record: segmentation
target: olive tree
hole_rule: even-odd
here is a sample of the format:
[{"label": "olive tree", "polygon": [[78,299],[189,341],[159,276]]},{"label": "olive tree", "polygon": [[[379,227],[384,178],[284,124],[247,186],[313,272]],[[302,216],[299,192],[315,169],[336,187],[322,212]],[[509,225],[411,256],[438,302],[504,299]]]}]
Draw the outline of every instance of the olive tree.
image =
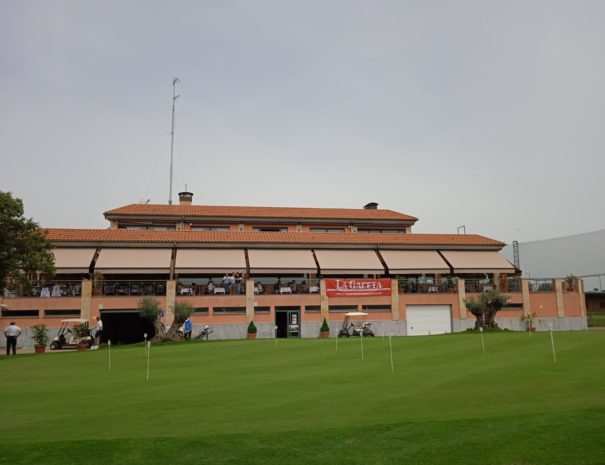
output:
[{"label": "olive tree", "polygon": [[166,330],[161,320],[162,310],[158,300],[151,297],[143,297],[139,302],[137,307],[140,315],[153,323],[155,331],[155,335],[153,340],[174,340],[178,339],[177,331],[191,314],[193,309],[189,303],[182,301],[177,301],[174,306],[174,318],[170,328]]},{"label": "olive tree", "polygon": [[475,329],[483,328],[486,329],[493,329],[498,328],[495,318],[497,313],[510,299],[510,297],[495,290],[491,290],[482,293],[477,297],[465,300],[465,304],[467,308],[476,318],[475,325]]},{"label": "olive tree", "polygon": [[188,302],[182,301],[176,301],[173,309],[174,313],[174,318],[172,323],[166,335],[166,337],[173,340],[177,339],[177,333],[178,329],[182,326],[187,319],[192,314],[193,310],[192,306]]},{"label": "olive tree", "polygon": [[152,297],[144,297],[139,300],[137,307],[140,316],[150,321],[154,327],[155,333],[153,340],[157,341],[163,339],[165,335],[165,329],[161,320],[162,310],[159,301]]}]

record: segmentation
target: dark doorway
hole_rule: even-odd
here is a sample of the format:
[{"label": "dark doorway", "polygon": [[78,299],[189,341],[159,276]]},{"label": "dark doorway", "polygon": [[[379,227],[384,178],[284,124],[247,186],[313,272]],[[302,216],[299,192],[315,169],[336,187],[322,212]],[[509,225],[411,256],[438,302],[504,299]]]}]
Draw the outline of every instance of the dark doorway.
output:
[{"label": "dark doorway", "polygon": [[147,340],[151,339],[155,334],[153,325],[146,319],[141,317],[138,312],[117,311],[111,312],[107,312],[101,311],[101,317],[103,324],[103,333],[102,342],[106,342],[110,339],[112,344],[131,344],[144,341],[144,334],[147,333]]},{"label": "dark doorway", "polygon": [[287,338],[288,311],[276,311],[276,328],[277,326],[276,335],[277,338]]},{"label": "dark doorway", "polygon": [[299,338],[301,325],[300,318],[300,307],[275,307],[275,323],[277,327],[276,333],[278,338]]}]

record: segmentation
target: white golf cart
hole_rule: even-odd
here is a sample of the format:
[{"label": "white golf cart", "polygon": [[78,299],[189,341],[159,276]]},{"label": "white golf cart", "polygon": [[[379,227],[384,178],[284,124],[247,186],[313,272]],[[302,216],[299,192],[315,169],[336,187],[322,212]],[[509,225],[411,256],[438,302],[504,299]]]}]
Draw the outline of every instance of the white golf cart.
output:
[{"label": "white golf cart", "polygon": [[82,324],[88,327],[89,323],[87,319],[63,319],[60,328],[56,337],[51,342],[49,346],[51,350],[66,349],[77,349],[79,344],[86,344],[90,348],[94,343],[94,339],[90,333],[90,329],[88,329],[88,335],[81,337],[77,335],[73,332],[73,327],[77,324]]},{"label": "white golf cart", "polygon": [[[370,329],[371,323],[364,321],[368,314],[369,313],[361,312],[347,312],[345,315],[341,329],[339,330],[338,337],[348,337],[355,336],[372,337],[376,334]],[[358,319],[355,321],[351,321],[351,319]]]}]

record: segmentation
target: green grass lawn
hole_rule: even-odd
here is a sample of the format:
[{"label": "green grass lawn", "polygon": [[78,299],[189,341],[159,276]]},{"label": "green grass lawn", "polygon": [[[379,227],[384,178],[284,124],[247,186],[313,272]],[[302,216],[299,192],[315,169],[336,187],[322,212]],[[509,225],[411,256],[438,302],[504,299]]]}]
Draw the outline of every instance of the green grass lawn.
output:
[{"label": "green grass lawn", "polygon": [[549,333],[491,333],[485,335],[486,352],[483,356],[479,334],[397,338],[392,339],[394,369],[391,373],[388,338],[364,339],[364,361],[359,339],[339,340],[338,351],[333,340],[275,340],[198,342],[151,347],[150,380],[146,382],[146,359],[143,345],[112,348],[109,372],[107,348],[96,351],[20,356],[0,359],[2,406],[0,463],[15,464],[295,464],[486,464],[490,465],[559,464],[605,464],[605,332],[554,333],[558,363],[553,362]]}]

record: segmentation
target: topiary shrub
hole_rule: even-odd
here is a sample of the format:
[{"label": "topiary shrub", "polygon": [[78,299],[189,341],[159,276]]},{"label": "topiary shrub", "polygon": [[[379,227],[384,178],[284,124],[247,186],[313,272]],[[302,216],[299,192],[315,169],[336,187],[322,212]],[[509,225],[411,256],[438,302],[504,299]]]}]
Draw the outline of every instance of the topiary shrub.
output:
[{"label": "topiary shrub", "polygon": [[253,321],[250,321],[250,322],[247,329],[247,333],[250,334],[255,334],[257,333],[257,329]]},{"label": "topiary shrub", "polygon": [[329,332],[330,329],[326,319],[324,317],[320,330],[321,332],[325,332],[325,331]]}]

